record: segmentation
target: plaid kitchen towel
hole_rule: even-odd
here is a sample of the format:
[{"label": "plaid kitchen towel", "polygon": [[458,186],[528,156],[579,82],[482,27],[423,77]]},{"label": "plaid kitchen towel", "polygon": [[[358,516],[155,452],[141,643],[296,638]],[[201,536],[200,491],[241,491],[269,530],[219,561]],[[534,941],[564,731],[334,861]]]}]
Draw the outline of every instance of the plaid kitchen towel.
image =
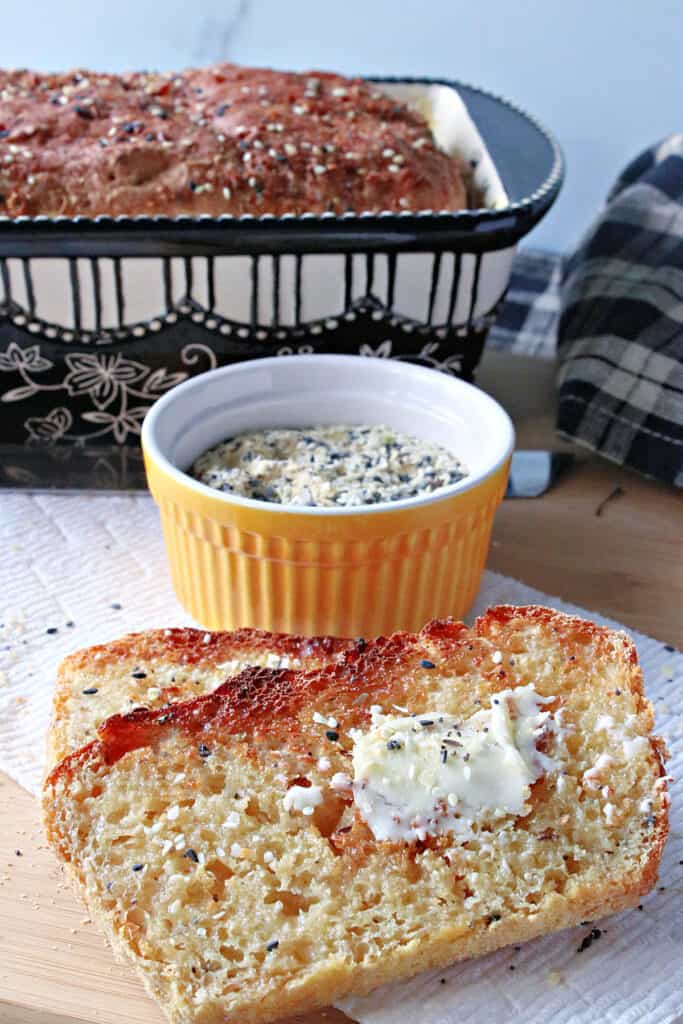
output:
[{"label": "plaid kitchen towel", "polygon": [[613,461],[670,484],[683,488],[683,135],[676,135],[642,154],[627,167],[609,195],[605,209],[580,246],[565,265],[557,348],[560,357],[558,431],[564,436],[590,448]]},{"label": "plaid kitchen towel", "polygon": [[556,254],[536,249],[523,248],[515,254],[510,280],[504,301],[487,337],[486,346],[522,355],[554,359],[556,354],[557,325],[560,311],[560,290],[562,271],[562,257]]}]

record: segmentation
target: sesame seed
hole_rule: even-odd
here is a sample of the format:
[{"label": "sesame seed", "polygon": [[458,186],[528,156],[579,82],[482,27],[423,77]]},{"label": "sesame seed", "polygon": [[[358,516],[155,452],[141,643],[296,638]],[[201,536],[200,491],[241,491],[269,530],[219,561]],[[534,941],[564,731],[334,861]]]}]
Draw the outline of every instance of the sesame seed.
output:
[{"label": "sesame seed", "polygon": [[238,858],[241,857],[242,849],[239,843],[234,843],[231,845],[230,852],[231,856]]},{"label": "sesame seed", "polygon": [[226,201],[230,200],[232,194],[230,188],[226,186],[222,190],[223,196]]},{"label": "sesame seed", "polygon": [[132,869],[134,872],[138,872],[142,870],[144,868],[144,864],[140,863],[132,865]]},{"label": "sesame seed", "polygon": [[180,809],[178,805],[173,805],[167,809],[166,814],[168,820],[175,820],[179,817]]},{"label": "sesame seed", "polygon": [[388,170],[393,173],[397,173],[400,169],[400,168],[397,164],[393,163],[389,165]]},{"label": "sesame seed", "polygon": [[297,153],[297,148],[294,144],[290,143],[285,143],[284,150],[287,155],[292,156]]},{"label": "sesame seed", "polygon": [[209,643],[211,639],[211,633],[208,632],[203,635],[203,640],[201,641],[205,644]]},{"label": "sesame seed", "polygon": [[327,166],[320,164],[316,164],[313,168],[314,174],[318,175],[322,175],[327,173]]},{"label": "sesame seed", "polygon": [[502,662],[503,658],[502,652],[498,651],[495,651],[492,656],[492,660],[495,664],[499,664]]},{"label": "sesame seed", "polygon": [[266,949],[268,952],[273,951],[278,948],[279,944],[279,940],[272,940],[266,945]]},{"label": "sesame seed", "polygon": [[46,634],[50,635],[54,635],[58,633],[58,628],[56,627],[51,627],[46,629]]},{"label": "sesame seed", "polygon": [[395,156],[395,151],[391,148],[385,148],[382,152],[382,156],[386,158],[390,158],[394,156]]},{"label": "sesame seed", "polygon": [[424,658],[420,662],[421,667],[431,670],[435,668],[435,663],[428,659]]}]

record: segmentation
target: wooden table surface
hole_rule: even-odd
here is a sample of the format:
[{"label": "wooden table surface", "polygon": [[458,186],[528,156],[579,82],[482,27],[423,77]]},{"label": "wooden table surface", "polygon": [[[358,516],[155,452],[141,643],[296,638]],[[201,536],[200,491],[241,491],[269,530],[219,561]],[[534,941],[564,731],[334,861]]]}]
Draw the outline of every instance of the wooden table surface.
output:
[{"label": "wooden table surface", "polygon": [[[683,647],[683,544],[683,506],[680,494],[636,476],[585,453],[579,453],[577,461],[551,492],[540,499],[506,501],[498,513],[488,567],[590,609],[609,615],[629,626]],[[34,800],[0,774],[0,1024],[151,1024],[163,1021],[159,1009],[146,997],[131,970],[117,963],[76,900],[42,840]],[[488,353],[480,370],[479,383],[502,401],[516,421],[519,448],[569,448],[556,440],[552,428],[554,413],[553,364],[532,359]],[[305,1018],[307,1024],[339,1024],[349,1019],[332,1009]],[[614,495],[598,515],[597,510],[609,495]]]}]

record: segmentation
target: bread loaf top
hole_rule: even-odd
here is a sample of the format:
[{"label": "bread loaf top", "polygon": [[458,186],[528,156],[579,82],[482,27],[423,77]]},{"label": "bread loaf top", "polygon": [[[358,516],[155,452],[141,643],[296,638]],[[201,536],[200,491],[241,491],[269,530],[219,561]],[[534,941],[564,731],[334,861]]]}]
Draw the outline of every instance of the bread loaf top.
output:
[{"label": "bread loaf top", "polygon": [[224,64],[176,73],[105,74],[81,70],[53,75],[24,70],[0,71],[0,216],[95,216],[264,214],[463,209],[467,204],[462,162],[438,149],[426,121],[419,114],[386,95],[374,84],[325,72],[292,73]]}]

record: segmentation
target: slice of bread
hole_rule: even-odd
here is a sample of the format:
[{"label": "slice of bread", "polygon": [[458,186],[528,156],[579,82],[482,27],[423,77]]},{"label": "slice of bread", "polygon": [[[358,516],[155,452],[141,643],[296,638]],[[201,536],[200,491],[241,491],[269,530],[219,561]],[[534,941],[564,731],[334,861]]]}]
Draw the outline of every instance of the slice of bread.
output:
[{"label": "slice of bread", "polygon": [[354,649],[355,641],[329,637],[310,638],[248,629],[214,633],[188,628],[174,628],[130,634],[114,642],[80,650],[65,658],[58,671],[53,700],[53,713],[47,739],[47,770],[69,753],[95,738],[98,725],[113,715],[125,713],[142,706],[152,709],[209,692],[250,665],[270,667],[317,668],[336,660],[346,651]]},{"label": "slice of bread", "polygon": [[[357,647],[338,663],[310,672],[250,668],[206,696],[157,711],[141,710],[107,720],[95,741],[64,759],[45,781],[43,800],[46,833],[117,951],[130,959],[173,1024],[257,1024],[316,1007],[381,984],[632,906],[654,885],[668,824],[662,744],[649,735],[653,723],[633,645],[626,636],[540,607],[491,609],[471,630],[450,621],[430,623],[419,635],[400,634]],[[424,712],[450,714],[463,723],[498,700],[497,692],[533,684],[553,725],[535,741],[551,764],[532,787],[522,814],[481,818],[467,835],[444,834],[410,842],[377,841],[340,777],[353,771],[351,752],[356,738],[370,729],[371,707],[416,713],[421,727],[431,725]]]}]

